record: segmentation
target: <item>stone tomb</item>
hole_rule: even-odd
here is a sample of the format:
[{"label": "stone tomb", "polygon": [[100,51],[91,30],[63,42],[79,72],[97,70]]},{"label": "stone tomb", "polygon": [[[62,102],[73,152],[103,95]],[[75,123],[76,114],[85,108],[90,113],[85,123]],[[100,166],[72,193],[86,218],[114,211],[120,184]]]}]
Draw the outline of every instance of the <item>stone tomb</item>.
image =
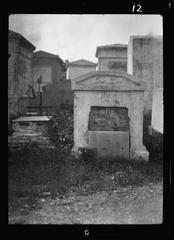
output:
[{"label": "stone tomb", "polygon": [[101,157],[117,158],[135,160],[143,160],[148,161],[149,158],[149,154],[143,144],[143,120],[144,98],[144,91],[146,87],[144,82],[123,71],[95,71],[80,76],[72,80],[72,89],[74,92],[74,146],[73,150],[77,152],[79,148],[97,148],[98,152]]},{"label": "stone tomb", "polygon": [[20,117],[12,121],[12,128],[13,134],[8,139],[8,144],[9,148],[19,148],[30,143],[36,143],[40,146],[51,146],[49,138],[49,124],[51,117],[49,116],[23,116],[25,117]]}]

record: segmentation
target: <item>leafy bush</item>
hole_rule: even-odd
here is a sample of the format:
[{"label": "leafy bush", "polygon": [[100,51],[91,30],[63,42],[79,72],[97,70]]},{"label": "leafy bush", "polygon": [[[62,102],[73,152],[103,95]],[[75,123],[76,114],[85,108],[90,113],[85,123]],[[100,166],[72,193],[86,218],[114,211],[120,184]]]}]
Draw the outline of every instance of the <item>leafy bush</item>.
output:
[{"label": "leafy bush", "polygon": [[71,106],[62,104],[62,105],[59,106],[55,112],[52,112],[48,114],[52,116],[50,123],[49,131],[50,135],[50,139],[60,151],[66,151],[64,152],[70,151],[73,146],[73,110]]},{"label": "leafy bush", "polygon": [[163,161],[163,134],[162,134],[158,132],[153,132],[152,136],[149,132],[149,128],[148,128],[151,124],[151,111],[148,111],[150,112],[144,115],[143,130],[143,142],[149,152],[149,155],[150,161]]}]

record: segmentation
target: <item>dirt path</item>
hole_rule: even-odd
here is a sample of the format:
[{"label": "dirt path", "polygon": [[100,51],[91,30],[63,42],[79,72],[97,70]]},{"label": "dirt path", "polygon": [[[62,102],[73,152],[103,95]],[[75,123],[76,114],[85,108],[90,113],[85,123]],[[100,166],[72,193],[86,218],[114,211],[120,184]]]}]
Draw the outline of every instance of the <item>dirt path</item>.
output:
[{"label": "dirt path", "polygon": [[9,216],[9,223],[38,224],[145,224],[162,223],[162,207],[163,201],[162,188],[162,184],[152,184],[147,186],[132,188],[133,187],[121,188],[117,190],[108,192],[100,192],[85,196],[79,195],[72,193],[67,197],[62,199],[58,196],[53,199],[46,195],[42,198],[38,199],[38,205],[40,208],[29,212],[26,216],[19,213],[15,215]]}]

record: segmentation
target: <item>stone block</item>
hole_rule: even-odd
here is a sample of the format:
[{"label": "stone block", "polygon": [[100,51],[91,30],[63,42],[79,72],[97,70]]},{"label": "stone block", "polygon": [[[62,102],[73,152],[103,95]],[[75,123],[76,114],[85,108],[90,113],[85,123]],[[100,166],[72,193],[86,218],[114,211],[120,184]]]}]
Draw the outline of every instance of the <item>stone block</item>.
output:
[{"label": "stone block", "polygon": [[49,128],[48,124],[49,124],[50,117],[46,116],[30,116],[26,117],[21,117],[12,121],[12,125],[13,133],[11,137],[9,137],[8,145],[10,149],[19,148],[23,146],[27,146],[27,144],[34,143],[35,145],[35,143],[40,146],[46,146],[48,147],[52,145],[50,142],[48,128]]},{"label": "stone block", "polygon": [[129,129],[128,109],[119,107],[91,107],[91,111],[89,115],[89,130],[102,131],[128,131]]},{"label": "stone block", "polygon": [[109,45],[101,46],[97,47],[96,53],[96,57],[98,57],[98,70],[102,71],[111,70],[118,70],[127,72],[127,45],[121,44],[111,44],[113,45]]},{"label": "stone block", "polygon": [[97,149],[99,156],[106,158],[122,159],[128,160],[129,158],[129,133],[128,131],[122,132],[124,131],[89,131],[89,147]]}]

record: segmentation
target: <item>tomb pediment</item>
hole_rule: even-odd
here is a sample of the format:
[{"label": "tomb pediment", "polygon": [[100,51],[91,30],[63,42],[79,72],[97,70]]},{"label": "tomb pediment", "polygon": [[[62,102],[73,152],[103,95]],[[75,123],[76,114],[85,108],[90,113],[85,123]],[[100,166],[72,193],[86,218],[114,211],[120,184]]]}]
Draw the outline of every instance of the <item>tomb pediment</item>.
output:
[{"label": "tomb pediment", "polygon": [[108,91],[144,91],[146,88],[146,83],[125,72],[119,71],[94,71],[96,72],[91,72],[80,76],[72,80],[72,90],[86,90],[103,91],[101,90]]}]

